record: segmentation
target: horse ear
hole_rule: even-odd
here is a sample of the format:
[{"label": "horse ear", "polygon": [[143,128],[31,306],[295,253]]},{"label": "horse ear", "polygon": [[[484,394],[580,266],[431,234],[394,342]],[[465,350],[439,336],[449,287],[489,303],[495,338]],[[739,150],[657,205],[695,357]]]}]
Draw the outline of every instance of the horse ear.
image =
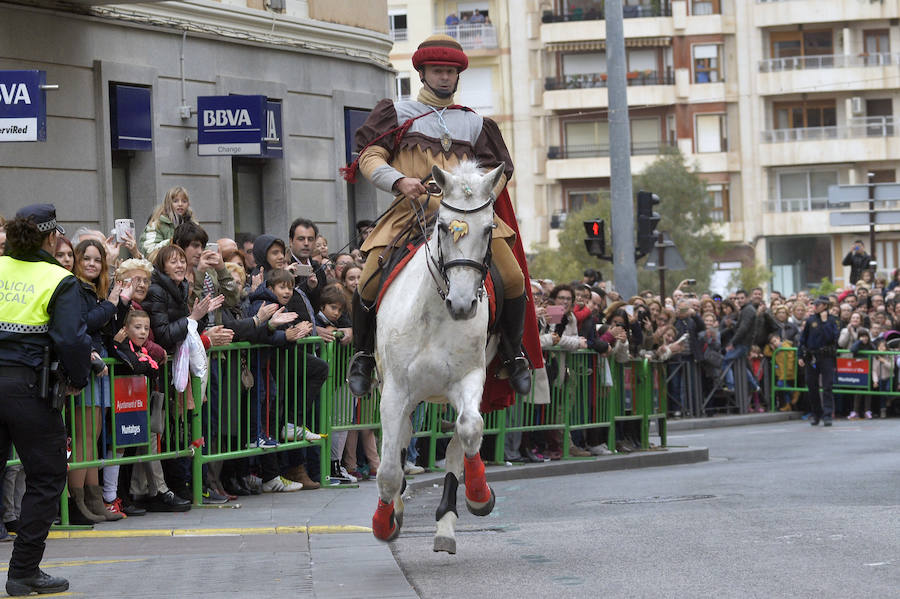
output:
[{"label": "horse ear", "polygon": [[485,175],[484,180],[488,184],[487,191],[489,193],[495,188],[504,172],[505,167],[505,163],[501,162],[497,167]]},{"label": "horse ear", "polygon": [[432,176],[435,183],[443,190],[447,184],[447,181],[451,173],[446,172],[436,165],[433,165],[432,170]]}]

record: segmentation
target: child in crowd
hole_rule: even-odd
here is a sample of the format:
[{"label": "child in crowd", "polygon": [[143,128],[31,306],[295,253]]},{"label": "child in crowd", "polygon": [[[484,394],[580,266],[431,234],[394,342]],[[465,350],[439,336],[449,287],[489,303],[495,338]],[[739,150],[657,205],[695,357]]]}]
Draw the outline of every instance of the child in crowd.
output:
[{"label": "child in crowd", "polygon": [[[894,354],[886,354],[873,357],[872,364],[873,383],[879,392],[886,393],[891,391],[891,384],[893,379],[894,367]],[[875,347],[878,352],[889,352],[886,339],[882,337],[878,337],[875,341]],[[886,418],[888,397],[884,395],[879,396],[880,402],[880,418]]]},{"label": "child in crowd", "polygon": [[765,361],[763,353],[760,347],[756,345],[752,345],[748,356],[749,368],[757,384],[757,390],[751,392],[751,405],[749,408],[749,412],[757,412],[761,413],[766,411],[762,404],[760,397],[761,393],[762,381],[764,375]]},{"label": "child in crowd", "polygon": [[[322,291],[320,298],[320,310],[316,316],[319,335],[327,341],[336,341],[344,345],[349,343],[347,335],[353,331],[347,313],[348,305],[343,291],[339,285],[330,285]],[[366,478],[357,467],[357,445],[360,435],[363,441],[363,448],[369,468],[367,476],[375,476],[380,465],[375,436],[373,429],[368,429],[361,431],[348,431],[343,452],[345,471],[341,470],[340,465],[333,464],[331,478],[340,482],[350,482],[354,479]],[[332,456],[333,461],[341,456]]]},{"label": "child in crowd", "polygon": [[[850,347],[850,351],[855,358],[868,359],[868,355],[860,355],[860,352],[867,351],[867,352],[876,351],[876,346],[872,343],[869,330],[860,326],[857,330],[857,339]],[[860,407],[863,399],[861,395],[854,395],[854,408],[848,416],[848,420],[854,420],[859,418]],[[870,420],[873,416],[871,410],[871,395],[865,395],[865,418]]]},{"label": "child in crowd", "polygon": [[[793,348],[791,341],[782,338],[774,332],[768,338],[767,344],[764,350],[764,354],[768,359],[774,356],[773,373],[777,387],[796,386],[796,366],[795,353],[789,350]],[[790,394],[786,392],[777,392],[776,397],[776,402],[779,406],[779,411],[790,411],[799,399],[799,394],[794,394],[794,398],[790,400]],[[775,351],[781,349],[785,351]]]},{"label": "child in crowd", "polygon": [[138,245],[139,249],[148,260],[153,261],[156,252],[162,247],[169,244],[173,237],[175,229],[180,223],[192,220],[193,216],[187,191],[184,187],[177,186],[168,190],[162,203],[155,208],[148,221],[140,237]]}]

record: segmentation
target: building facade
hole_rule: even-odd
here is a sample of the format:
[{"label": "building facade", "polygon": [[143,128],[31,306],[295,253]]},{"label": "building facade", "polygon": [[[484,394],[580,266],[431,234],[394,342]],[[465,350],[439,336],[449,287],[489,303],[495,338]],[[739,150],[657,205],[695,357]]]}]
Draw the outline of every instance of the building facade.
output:
[{"label": "building facade", "polygon": [[[900,0],[624,0],[624,24],[633,173],[639,173],[668,147],[677,146],[707,182],[717,226],[732,249],[721,257],[717,282],[724,285],[730,270],[755,260],[773,270],[772,288],[788,293],[804,289],[826,277],[842,285],[848,272],[840,263],[856,238],[868,242],[868,227],[831,227],[827,195],[828,185],[865,183],[870,172],[877,182],[894,182],[900,161],[900,140],[894,119],[900,82]],[[604,4],[602,0],[510,0],[507,21],[510,33],[514,157],[517,169],[517,199],[525,245],[553,244],[567,213],[596,200],[610,186]],[[881,273],[900,266],[898,227],[881,225],[874,253]],[[664,199],[666,190],[654,190]]]},{"label": "building facade", "polygon": [[[221,235],[272,233],[287,238],[289,222],[300,215],[318,222],[335,250],[349,240],[356,219],[376,216],[383,202],[367,184],[347,185],[337,170],[348,162],[352,130],[379,99],[391,94],[395,78],[387,57],[390,48],[385,3],[311,0],[188,0],[181,2],[103,5],[86,2],[62,5],[34,2],[0,5],[4,49],[0,70],[41,70],[58,89],[47,91],[46,142],[0,143],[0,213],[10,217],[20,205],[40,201],[56,203],[60,219],[70,227],[85,226],[109,232],[115,218],[133,218],[139,230],[170,187],[180,185],[188,189],[195,215],[213,239]],[[257,155],[201,155],[198,151],[198,96],[265,95],[270,113],[278,107],[277,133],[268,137],[270,151]],[[148,122],[147,140],[135,150],[121,133],[134,119]],[[133,92],[146,99],[142,109],[129,113],[120,109],[126,95]]]}]

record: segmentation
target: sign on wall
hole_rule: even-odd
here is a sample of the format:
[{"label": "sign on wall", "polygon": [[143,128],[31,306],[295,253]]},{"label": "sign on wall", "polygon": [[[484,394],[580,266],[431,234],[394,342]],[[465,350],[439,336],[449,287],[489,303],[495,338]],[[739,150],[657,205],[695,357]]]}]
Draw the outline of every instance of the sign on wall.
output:
[{"label": "sign on wall", "polygon": [[118,84],[110,84],[110,123],[112,148],[119,150],[131,150],[148,151],[152,149],[151,89],[147,87]]},{"label": "sign on wall", "polygon": [[[203,96],[197,98],[198,114],[198,154],[202,156],[230,155],[235,156],[266,156],[266,139],[269,138],[270,122],[276,119],[270,119],[269,103],[266,97],[261,95],[230,95],[226,96]],[[280,109],[277,120],[280,125]]]},{"label": "sign on wall", "polygon": [[4,71],[0,69],[0,142],[46,141],[46,92],[42,87],[46,81],[46,72],[37,70]]},{"label": "sign on wall", "polygon": [[264,142],[264,156],[272,158],[283,158],[282,121],[282,103],[278,101],[267,100],[266,127]]}]

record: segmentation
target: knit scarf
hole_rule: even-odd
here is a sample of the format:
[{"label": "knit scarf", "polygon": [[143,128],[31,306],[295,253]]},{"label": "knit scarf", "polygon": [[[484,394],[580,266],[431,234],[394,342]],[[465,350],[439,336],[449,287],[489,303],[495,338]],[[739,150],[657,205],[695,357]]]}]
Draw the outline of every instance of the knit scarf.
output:
[{"label": "knit scarf", "polygon": [[446,107],[454,104],[454,100],[452,95],[448,98],[440,98],[428,88],[423,86],[419,92],[416,100],[421,103],[439,108]]}]

